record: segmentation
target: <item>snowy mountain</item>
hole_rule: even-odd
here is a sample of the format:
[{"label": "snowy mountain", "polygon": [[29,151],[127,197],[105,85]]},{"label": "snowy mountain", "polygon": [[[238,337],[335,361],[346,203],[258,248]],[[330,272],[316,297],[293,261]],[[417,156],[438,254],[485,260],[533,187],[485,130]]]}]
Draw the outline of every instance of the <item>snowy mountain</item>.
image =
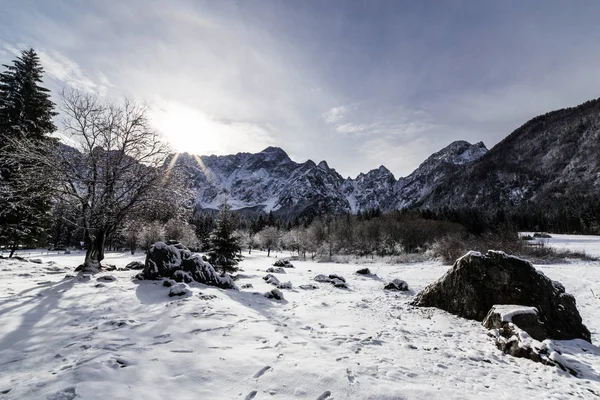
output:
[{"label": "snowy mountain", "polygon": [[465,141],[455,141],[445,148],[433,154],[426,160],[412,173],[408,177],[399,179],[395,186],[396,199],[393,208],[399,209],[413,206],[417,204],[442,182],[445,177],[455,174],[461,173],[469,165],[487,153],[488,151],[483,142],[479,142],[473,145]]},{"label": "snowy mountain", "polygon": [[508,208],[531,203],[543,207],[571,204],[575,209],[585,203],[594,204],[600,192],[600,99],[587,102],[575,107],[558,110],[534,118],[513,132],[485,154],[464,166],[462,170],[445,175],[429,194],[424,195],[417,205],[434,208],[443,205],[451,207],[468,206],[486,209]]},{"label": "snowy mountain", "polygon": [[317,164],[310,160],[303,163],[295,163],[281,148],[269,147],[257,154],[245,153],[223,156],[196,156],[185,153],[176,155],[174,163],[187,172],[196,195],[196,203],[200,208],[215,209],[226,199],[234,209],[267,212],[272,211],[277,215],[289,218],[296,216],[324,212],[342,213],[349,212],[355,213],[377,208],[387,211],[417,204],[430,191],[440,178],[468,165],[483,155],[487,150],[482,142],[471,146],[468,142],[460,141],[453,143],[433,155],[408,177],[397,180],[391,172],[383,166],[356,177],[344,179],[324,161]]}]

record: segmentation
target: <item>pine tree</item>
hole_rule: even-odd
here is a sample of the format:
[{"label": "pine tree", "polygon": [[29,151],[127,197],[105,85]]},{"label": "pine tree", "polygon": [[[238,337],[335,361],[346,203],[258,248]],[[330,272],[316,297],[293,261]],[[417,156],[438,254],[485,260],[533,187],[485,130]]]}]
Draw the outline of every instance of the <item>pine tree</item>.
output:
[{"label": "pine tree", "polygon": [[237,265],[243,258],[241,251],[240,238],[235,234],[236,224],[235,218],[231,211],[231,207],[225,201],[220,207],[220,211],[216,229],[213,232],[211,236],[211,249],[209,253],[210,260],[213,265],[221,269],[221,273],[231,273],[237,270]]},{"label": "pine tree", "polygon": [[2,65],[7,69],[0,74],[0,243],[8,245],[12,249],[11,254],[21,244],[30,244],[39,239],[48,223],[48,214],[51,206],[50,195],[50,182],[43,177],[43,170],[40,164],[36,162],[36,155],[49,151],[51,147],[56,145],[56,140],[48,136],[57,129],[51,119],[55,116],[54,104],[50,99],[49,90],[41,86],[44,71],[35,50],[31,49],[22,52],[12,65]]}]

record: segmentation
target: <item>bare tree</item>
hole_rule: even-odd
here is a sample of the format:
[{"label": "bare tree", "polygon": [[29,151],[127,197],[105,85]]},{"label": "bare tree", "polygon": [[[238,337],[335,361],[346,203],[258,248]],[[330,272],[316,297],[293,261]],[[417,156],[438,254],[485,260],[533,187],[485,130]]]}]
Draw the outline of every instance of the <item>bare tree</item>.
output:
[{"label": "bare tree", "polygon": [[68,138],[69,148],[65,147],[54,155],[54,169],[59,195],[76,212],[77,222],[83,227],[87,249],[83,266],[84,270],[97,271],[104,256],[105,241],[128,216],[138,213],[145,207],[150,207],[160,199],[158,188],[168,184],[170,170],[163,167],[169,150],[158,134],[150,127],[146,108],[126,100],[121,104],[102,103],[97,97],[74,91],[61,94],[63,122],[62,131]]},{"label": "bare tree", "polygon": [[276,249],[278,245],[280,240],[281,234],[277,228],[272,226],[264,229],[258,233],[258,240],[262,247],[267,249],[268,253],[267,255],[270,256],[271,249]]}]

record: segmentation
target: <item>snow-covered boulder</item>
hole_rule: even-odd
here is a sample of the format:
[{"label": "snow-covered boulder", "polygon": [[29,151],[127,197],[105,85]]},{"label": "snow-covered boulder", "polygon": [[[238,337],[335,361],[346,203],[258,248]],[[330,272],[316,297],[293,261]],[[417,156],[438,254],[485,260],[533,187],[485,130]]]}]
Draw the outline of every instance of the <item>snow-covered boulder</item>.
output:
[{"label": "snow-covered boulder", "polygon": [[132,270],[140,270],[144,269],[145,265],[146,264],[139,262],[141,261],[132,261],[125,266],[125,269]]},{"label": "snow-covered boulder", "polygon": [[339,275],[335,274],[331,274],[327,277],[332,280],[336,279],[342,281],[342,282],[346,282],[346,279],[343,277]]},{"label": "snow-covered boulder", "polygon": [[385,290],[404,291],[408,291],[409,289],[408,284],[404,281],[400,279],[393,279],[393,280],[387,283],[384,287]]},{"label": "snow-covered boulder", "polygon": [[315,276],[314,280],[318,282],[330,283],[331,281],[331,279],[327,276],[322,274],[318,274],[320,275]]},{"label": "snow-covered boulder", "polygon": [[190,273],[186,271],[180,270],[176,270],[172,275],[172,279],[176,282],[192,283],[193,279]]},{"label": "snow-covered boulder", "polygon": [[275,285],[281,284],[280,283],[279,279],[275,276],[271,274],[268,274],[264,277],[263,278],[266,282],[267,283]]},{"label": "snow-covered boulder", "polygon": [[163,281],[163,286],[166,287],[170,287],[174,286],[177,282],[175,280],[169,279],[167,279]]},{"label": "snow-covered boulder", "polygon": [[489,329],[499,329],[509,323],[513,323],[521,329],[528,333],[531,337],[539,341],[543,341],[547,337],[546,328],[543,322],[539,320],[537,307],[514,305],[494,305],[490,310],[483,321],[483,325]]},{"label": "snow-covered boulder", "polygon": [[282,292],[278,289],[272,289],[271,291],[264,293],[264,296],[267,298],[278,300],[284,300],[284,296]]},{"label": "snow-covered boulder", "polygon": [[292,289],[292,283],[288,281],[289,282],[282,282],[278,284],[277,283],[277,288],[280,289]]},{"label": "snow-covered boulder", "polygon": [[42,264],[42,260],[40,259],[29,259],[29,262],[38,264]]},{"label": "snow-covered boulder", "polygon": [[500,304],[516,304],[524,306],[536,307],[540,321],[545,325],[547,338],[563,340],[574,339],[581,339],[591,342],[590,332],[583,323],[573,296],[565,292],[565,288],[559,282],[554,282],[536,270],[530,262],[498,251],[489,250],[485,255],[477,252],[470,252],[457,260],[449,271],[437,281],[428,286],[416,296],[412,303],[417,306],[436,307],[465,318],[483,321],[491,307]]},{"label": "snow-covered boulder", "polygon": [[97,278],[97,281],[104,282],[113,282],[117,280],[117,278],[111,275],[104,275]]},{"label": "snow-covered boulder", "polygon": [[313,284],[303,284],[298,286],[300,289],[307,290],[315,290],[319,288],[317,285]]},{"label": "snow-covered boulder", "polygon": [[[494,338],[496,347],[506,354],[516,357],[529,359],[536,362],[551,366],[556,366],[574,375],[578,375],[577,369],[569,363],[568,359],[561,355],[561,351],[557,349],[554,342],[548,339],[542,339],[545,335],[545,326],[538,318],[538,310],[534,307],[530,307],[514,305],[495,305],[490,311],[483,323],[486,327],[490,328],[490,336]],[[518,325],[517,320],[522,326]]]},{"label": "snow-covered boulder", "polygon": [[143,275],[145,279],[158,279],[158,278],[172,275],[174,271],[180,269],[182,260],[180,249],[173,245],[168,245],[163,242],[157,242],[151,246],[147,253]]},{"label": "snow-covered boulder", "polygon": [[290,268],[294,268],[294,267],[290,262],[289,260],[282,259],[275,261],[276,262],[272,265],[276,267]]},{"label": "snow-covered boulder", "polygon": [[286,274],[286,272],[284,268],[282,267],[278,267],[272,268],[274,267],[269,267],[266,271],[266,272],[271,273],[275,273]]},{"label": "snow-covered boulder", "polygon": [[180,282],[189,282],[193,281],[225,289],[238,289],[230,275],[226,274],[222,276],[217,273],[211,264],[205,261],[201,255],[193,254],[184,246],[178,243],[172,244],[167,244],[163,242],[156,242],[149,250],[146,258],[145,267],[142,273],[137,276],[141,279],[148,279],[171,278]]},{"label": "snow-covered boulder", "polygon": [[356,274],[361,275],[371,275],[371,272],[369,268],[363,268],[356,271]]},{"label": "snow-covered boulder", "polygon": [[340,288],[346,289],[348,288],[347,283],[343,280],[336,278],[334,278],[330,281],[335,287]]},{"label": "snow-covered boulder", "polygon": [[222,276],[217,273],[211,264],[203,260],[201,256],[197,254],[193,254],[186,258],[182,262],[182,268],[184,272],[188,272],[190,274],[194,281],[208,285],[215,286],[224,289],[231,289],[238,290],[237,286],[229,274],[226,274]]},{"label": "snow-covered boulder", "polygon": [[169,293],[169,297],[180,296],[186,296],[191,295],[191,291],[188,286],[184,283],[176,283],[175,285],[171,286]]},{"label": "snow-covered boulder", "polygon": [[318,274],[320,275],[315,276],[314,280],[318,282],[327,283],[329,283],[333,285],[338,288],[348,288],[345,278],[339,275],[335,274],[331,274],[327,276],[322,274]]}]

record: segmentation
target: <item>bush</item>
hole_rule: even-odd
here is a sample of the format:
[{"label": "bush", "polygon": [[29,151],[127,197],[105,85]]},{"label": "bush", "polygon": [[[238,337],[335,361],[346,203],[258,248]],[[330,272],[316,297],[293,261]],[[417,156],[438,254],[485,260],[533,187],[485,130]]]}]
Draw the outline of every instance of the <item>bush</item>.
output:
[{"label": "bush", "polygon": [[533,234],[533,238],[543,238],[548,239],[546,238],[551,238],[553,237],[549,234],[544,232],[537,232]]}]

